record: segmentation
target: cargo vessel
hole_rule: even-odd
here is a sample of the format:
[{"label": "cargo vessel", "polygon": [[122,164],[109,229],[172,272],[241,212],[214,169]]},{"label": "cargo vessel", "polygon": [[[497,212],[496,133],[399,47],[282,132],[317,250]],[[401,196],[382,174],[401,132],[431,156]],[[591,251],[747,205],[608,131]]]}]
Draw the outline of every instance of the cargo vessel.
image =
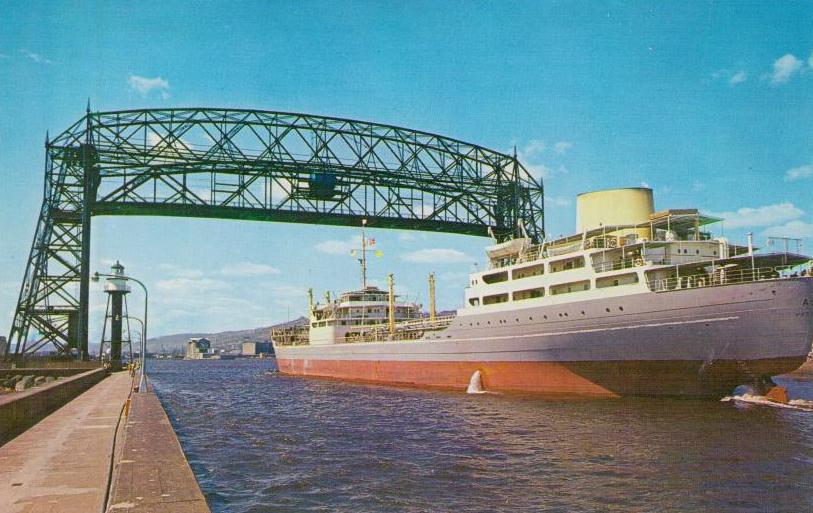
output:
[{"label": "cargo vessel", "polygon": [[797,251],[761,251],[754,248],[750,235],[747,245],[734,244],[722,237],[713,237],[708,227],[723,220],[689,209],[655,211],[651,188],[629,188],[590,192],[577,196],[577,233],[538,243],[520,237],[487,247],[488,269],[471,273],[463,306],[452,315],[438,316],[432,304],[428,314],[420,312],[420,305],[400,301],[393,291],[366,286],[320,303],[310,302],[310,325],[271,332],[280,373],[376,383],[465,390],[476,372],[485,391],[533,393],[549,396],[586,397],[650,396],[721,397],[743,383],[767,390],[774,376],[797,369],[806,359],[813,341],[813,282],[810,258]]}]

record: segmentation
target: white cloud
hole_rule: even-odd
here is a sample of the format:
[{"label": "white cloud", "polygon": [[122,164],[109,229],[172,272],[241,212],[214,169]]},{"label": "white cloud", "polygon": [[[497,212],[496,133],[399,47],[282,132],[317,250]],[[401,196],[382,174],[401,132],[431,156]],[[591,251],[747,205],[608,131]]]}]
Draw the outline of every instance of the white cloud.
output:
[{"label": "white cloud", "polygon": [[168,263],[162,263],[158,265],[158,270],[166,273],[173,277],[195,279],[202,278],[204,274],[201,270],[190,268]]},{"label": "white cloud", "polygon": [[187,278],[179,277],[165,280],[161,280],[156,283],[156,287],[158,290],[172,294],[179,293],[185,296],[202,294],[213,291],[227,289],[230,285],[224,281],[207,278]]},{"label": "white cloud", "polygon": [[792,54],[787,54],[775,60],[773,64],[773,71],[771,75],[771,82],[774,84],[780,84],[785,83],[795,74],[800,71],[804,63]]},{"label": "white cloud", "polygon": [[572,203],[571,199],[569,198],[557,196],[552,196],[545,199],[546,206],[565,207],[570,206]]},{"label": "white cloud", "polygon": [[695,180],[692,184],[692,192],[699,192],[705,189],[705,187],[706,187],[704,183],[697,180]]},{"label": "white cloud", "polygon": [[39,64],[51,64],[52,61],[40,54],[23,49],[19,52],[24,55],[33,61]]},{"label": "white cloud", "polygon": [[640,185],[641,187],[648,188],[652,188],[650,184],[648,182],[642,181],[641,180]]},{"label": "white cloud", "polygon": [[554,146],[554,152],[558,154],[563,154],[570,150],[573,146],[573,143],[568,141],[559,141]]},{"label": "white cloud", "polygon": [[403,232],[398,235],[398,240],[401,242],[412,242],[417,240],[417,238],[414,233],[407,232]]},{"label": "white cloud", "polygon": [[807,223],[801,220],[793,220],[779,226],[774,226],[767,229],[763,232],[763,236],[776,237],[803,238],[809,238],[813,237],[813,223]]},{"label": "white cloud", "polygon": [[469,256],[462,252],[454,249],[442,248],[429,248],[407,253],[401,256],[402,260],[413,263],[450,263],[471,262],[472,260]]},{"label": "white cloud", "polygon": [[519,153],[521,154],[524,159],[531,160],[542,155],[546,149],[546,144],[541,140],[535,139],[531,139]]},{"label": "white cloud", "polygon": [[315,249],[321,252],[334,255],[348,255],[352,250],[360,248],[361,244],[361,236],[356,236],[348,240],[326,240],[315,245]]},{"label": "white cloud", "polygon": [[162,98],[165,99],[169,97],[169,93],[170,85],[168,81],[159,76],[151,78],[137,75],[129,75],[127,82],[131,89],[146,97],[147,96],[154,91],[159,92]]},{"label": "white cloud", "polygon": [[269,265],[250,262],[241,262],[226,264],[220,271],[222,275],[232,277],[249,277],[265,275],[280,274],[280,270]]},{"label": "white cloud", "polygon": [[813,164],[809,164],[789,169],[786,171],[784,179],[786,181],[794,181],[802,179],[809,178],[813,176]]},{"label": "white cloud", "polygon": [[728,81],[732,86],[742,83],[746,81],[748,77],[747,73],[744,71],[738,71],[730,77]]},{"label": "white cloud", "polygon": [[547,180],[553,175],[555,171],[551,168],[543,164],[525,164],[524,167],[532,177],[537,178],[541,178]]},{"label": "white cloud", "polygon": [[714,216],[725,219],[725,226],[732,229],[756,226],[769,226],[787,222],[797,219],[804,215],[804,211],[798,208],[790,202],[783,203],[758,207],[754,208],[748,207],[741,208],[734,212],[709,213]]}]

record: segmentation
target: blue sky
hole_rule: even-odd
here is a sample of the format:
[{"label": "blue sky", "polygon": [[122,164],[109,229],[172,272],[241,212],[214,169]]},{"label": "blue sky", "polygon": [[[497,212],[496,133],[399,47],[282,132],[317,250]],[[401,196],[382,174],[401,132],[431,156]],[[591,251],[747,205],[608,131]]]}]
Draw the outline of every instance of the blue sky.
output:
[{"label": "blue sky", "polygon": [[[88,97],[94,110],[179,106],[241,107],[313,113],[395,124],[447,135],[508,152],[516,145],[525,165],[545,180],[548,234],[557,235],[573,231],[575,194],[595,188],[652,185],[658,208],[698,207],[727,217],[725,235],[735,240],[752,230],[760,243],[769,235],[788,235],[813,240],[813,3],[809,2],[289,2],[176,3],[164,2],[95,2],[3,3],[0,19],[0,242],[0,334],[8,332],[41,201],[45,134],[61,131],[83,115]],[[305,313],[307,289],[341,291],[357,284],[357,267],[349,252],[355,229],[268,223],[185,219],[96,217],[93,226],[93,270],[103,270],[116,257],[151,287],[151,334],[256,327]],[[458,307],[469,270],[482,259],[483,238],[379,230],[372,233],[386,256],[372,262],[371,277],[380,284],[391,270],[400,291],[426,304],[426,274],[438,272],[440,307]],[[100,328],[103,294],[95,287],[92,332]],[[132,294],[131,311],[141,310],[140,295]]]}]

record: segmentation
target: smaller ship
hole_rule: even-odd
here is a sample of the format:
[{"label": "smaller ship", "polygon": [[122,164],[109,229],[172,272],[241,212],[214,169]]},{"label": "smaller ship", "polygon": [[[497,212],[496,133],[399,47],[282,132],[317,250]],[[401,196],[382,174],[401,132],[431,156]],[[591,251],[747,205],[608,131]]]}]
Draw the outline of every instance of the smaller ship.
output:
[{"label": "smaller ship", "polygon": [[381,331],[391,323],[395,324],[402,330],[409,325],[409,321],[422,322],[421,305],[413,302],[400,301],[393,289],[394,285],[392,275],[388,275],[389,291],[367,284],[367,253],[372,252],[381,253],[374,250],[375,240],[366,238],[364,228],[362,228],[360,248],[351,252],[352,256],[357,256],[361,270],[361,288],[343,293],[333,299],[328,291],[322,304],[314,301],[313,289],[309,289],[309,324],[304,326],[285,327],[273,330],[272,339],[281,345],[302,345],[306,344],[315,346],[359,342],[372,339],[381,335]]}]

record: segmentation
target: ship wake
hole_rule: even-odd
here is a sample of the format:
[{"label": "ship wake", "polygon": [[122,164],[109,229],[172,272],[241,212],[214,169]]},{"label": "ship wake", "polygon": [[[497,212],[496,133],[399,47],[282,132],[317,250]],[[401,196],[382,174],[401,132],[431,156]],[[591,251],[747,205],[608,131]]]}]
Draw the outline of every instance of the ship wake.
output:
[{"label": "ship wake", "polygon": [[764,396],[747,393],[739,395],[728,396],[721,399],[721,402],[728,402],[752,404],[780,408],[804,411],[813,412],[813,401],[800,399],[796,399],[790,400],[786,403],[782,403],[770,400]]}]

